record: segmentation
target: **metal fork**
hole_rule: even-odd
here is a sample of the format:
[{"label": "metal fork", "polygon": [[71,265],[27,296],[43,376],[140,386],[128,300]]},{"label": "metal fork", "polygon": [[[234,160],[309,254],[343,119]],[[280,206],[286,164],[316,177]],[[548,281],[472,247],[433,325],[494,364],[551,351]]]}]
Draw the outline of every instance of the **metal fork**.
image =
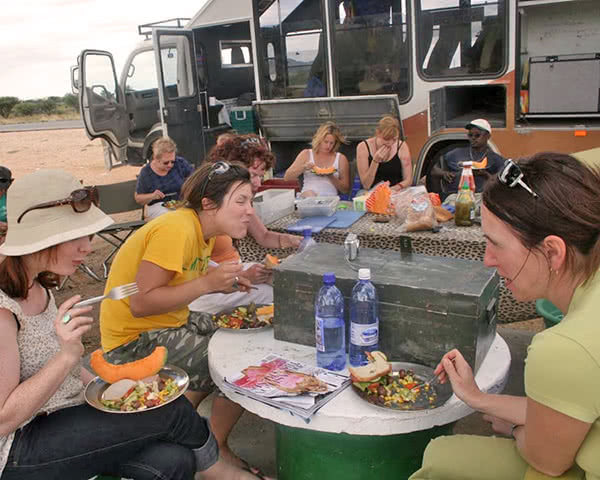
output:
[{"label": "metal fork", "polygon": [[79,302],[74,305],[73,308],[91,305],[102,301],[108,298],[114,300],[119,300],[127,297],[134,294],[138,293],[138,287],[135,282],[119,286],[113,288],[105,295],[95,297],[85,300]]},{"label": "metal fork", "polygon": [[437,375],[434,374],[428,378],[424,381],[414,386],[413,389],[418,387],[420,388],[426,386],[424,385],[428,385],[430,386],[435,383],[439,381],[439,379]]}]

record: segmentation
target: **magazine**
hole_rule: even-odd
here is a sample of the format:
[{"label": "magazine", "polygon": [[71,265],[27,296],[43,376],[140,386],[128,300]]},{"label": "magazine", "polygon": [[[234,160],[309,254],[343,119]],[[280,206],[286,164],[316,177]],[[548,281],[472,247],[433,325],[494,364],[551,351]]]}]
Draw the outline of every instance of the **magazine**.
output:
[{"label": "magazine", "polygon": [[286,410],[308,422],[313,414],[350,384],[350,379],[346,376],[317,367],[311,366],[284,358],[276,354],[269,354],[261,360],[259,366],[249,366],[233,378],[225,378],[225,385],[235,392],[274,407]]}]

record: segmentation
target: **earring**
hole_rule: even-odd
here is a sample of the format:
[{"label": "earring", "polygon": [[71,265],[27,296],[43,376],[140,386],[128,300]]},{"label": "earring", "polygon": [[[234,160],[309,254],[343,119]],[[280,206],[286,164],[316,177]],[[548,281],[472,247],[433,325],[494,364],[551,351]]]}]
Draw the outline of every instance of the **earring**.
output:
[{"label": "earring", "polygon": [[553,270],[550,266],[550,274],[553,274],[558,275],[559,271],[557,270]]}]

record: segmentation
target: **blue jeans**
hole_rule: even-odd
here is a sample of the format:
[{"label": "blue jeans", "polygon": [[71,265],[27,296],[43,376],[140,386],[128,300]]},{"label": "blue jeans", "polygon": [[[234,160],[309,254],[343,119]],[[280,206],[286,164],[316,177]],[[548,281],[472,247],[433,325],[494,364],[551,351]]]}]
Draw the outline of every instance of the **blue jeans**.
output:
[{"label": "blue jeans", "polygon": [[16,433],[7,463],[0,480],[49,480],[53,479],[86,480],[97,474],[120,476],[137,480],[193,480],[195,472],[205,470],[218,461],[218,447],[205,419],[199,416],[184,396],[161,408],[145,412],[128,414],[105,413],[86,405],[63,409],[48,415],[40,415]]}]

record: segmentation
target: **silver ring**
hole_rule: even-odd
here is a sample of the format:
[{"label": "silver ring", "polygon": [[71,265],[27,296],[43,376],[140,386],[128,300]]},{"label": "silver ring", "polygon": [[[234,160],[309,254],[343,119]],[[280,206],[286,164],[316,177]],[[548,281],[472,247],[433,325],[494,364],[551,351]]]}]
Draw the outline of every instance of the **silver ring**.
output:
[{"label": "silver ring", "polygon": [[238,282],[240,277],[236,276],[234,282],[232,286],[232,288],[237,289],[239,288]]},{"label": "silver ring", "polygon": [[68,324],[71,320],[72,317],[71,316],[69,313],[66,313],[62,318],[62,320],[61,320],[64,325]]}]

